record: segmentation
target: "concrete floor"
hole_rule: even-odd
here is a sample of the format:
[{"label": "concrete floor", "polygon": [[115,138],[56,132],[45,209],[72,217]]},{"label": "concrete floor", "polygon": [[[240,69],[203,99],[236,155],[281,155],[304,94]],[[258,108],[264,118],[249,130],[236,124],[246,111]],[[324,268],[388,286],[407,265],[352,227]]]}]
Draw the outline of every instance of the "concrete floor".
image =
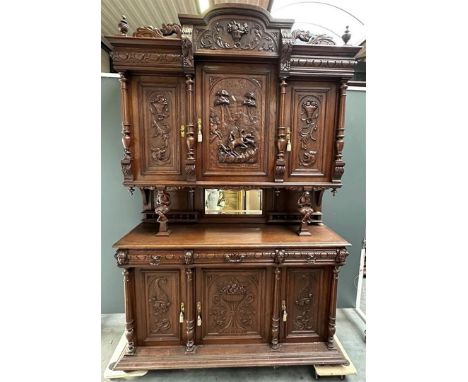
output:
[{"label": "concrete floor", "polygon": [[[247,368],[232,368],[185,370],[151,371],[145,376],[133,379],[136,382],[156,382],[183,381],[216,382],[220,381],[227,382],[240,381],[244,382],[255,381],[269,382],[278,381],[284,382],[293,381],[314,381],[312,367],[303,366],[285,367],[275,368],[269,367]],[[357,370],[358,374],[347,376],[346,380],[350,382],[365,382],[365,376],[365,348],[364,333],[365,325],[353,309],[338,309],[337,314],[337,336]],[[124,314],[104,314],[102,318],[101,328],[102,332],[101,343],[101,371],[102,375],[124,330]],[[341,380],[336,377],[321,377],[321,380],[332,382]],[[102,377],[102,381],[108,381]]]}]

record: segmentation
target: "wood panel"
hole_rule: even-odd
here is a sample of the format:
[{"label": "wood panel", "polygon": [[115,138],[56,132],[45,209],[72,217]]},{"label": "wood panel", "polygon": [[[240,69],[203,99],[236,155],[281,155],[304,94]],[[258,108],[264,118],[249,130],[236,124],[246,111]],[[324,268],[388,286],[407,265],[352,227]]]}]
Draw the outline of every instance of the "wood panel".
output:
[{"label": "wood panel", "polygon": [[202,164],[198,179],[230,179],[240,177],[245,180],[272,180],[271,172],[274,153],[274,117],[276,109],[274,79],[275,68],[265,65],[252,65],[247,66],[238,64],[218,65],[207,64],[197,69],[197,96],[198,114],[201,118],[203,134],[203,140],[197,162]]},{"label": "wood panel", "polygon": [[282,320],[280,341],[289,342],[310,342],[325,341],[328,333],[326,324],[328,309],[327,303],[329,291],[327,287],[327,282],[329,278],[326,268],[305,268],[287,267],[284,272],[286,277],[283,277],[283,291],[281,300],[285,302],[287,317],[286,321]]},{"label": "wood panel", "polygon": [[185,158],[185,145],[181,144],[180,127],[184,122],[185,116],[183,104],[184,94],[184,81],[182,77],[171,77],[139,76],[132,81],[133,85],[132,90],[138,95],[133,97],[132,107],[134,116],[136,137],[135,142],[136,155],[135,156],[137,180],[151,181],[174,180],[181,180],[185,177],[182,172],[183,158]]},{"label": "wood panel", "polygon": [[197,269],[197,304],[201,302],[201,326],[196,326],[197,342],[205,344],[220,343],[254,343],[267,342],[271,304],[267,299],[267,291],[270,286],[271,280],[266,280],[270,274],[266,268],[230,269],[223,268],[219,269]]},{"label": "wood panel", "polygon": [[336,85],[332,83],[299,81],[291,81],[287,89],[287,109],[291,111],[289,118],[291,129],[291,148],[287,160],[288,176],[287,180],[320,181],[331,181],[331,163],[333,159],[333,147],[335,127]]},{"label": "wood panel", "polygon": [[152,345],[157,344],[164,345],[179,344],[183,340],[182,335],[182,325],[179,321],[180,305],[182,301],[182,282],[181,275],[179,270],[165,270],[157,271],[141,269],[136,269],[137,333],[138,345]]}]

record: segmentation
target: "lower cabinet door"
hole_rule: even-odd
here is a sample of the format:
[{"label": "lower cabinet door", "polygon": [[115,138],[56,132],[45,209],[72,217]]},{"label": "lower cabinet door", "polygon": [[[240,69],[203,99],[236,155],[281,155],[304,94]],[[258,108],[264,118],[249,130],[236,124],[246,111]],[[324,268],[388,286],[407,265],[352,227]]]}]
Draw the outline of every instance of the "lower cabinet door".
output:
[{"label": "lower cabinet door", "polygon": [[196,317],[196,333],[197,343],[202,344],[255,343],[268,342],[271,313],[271,270],[264,268],[248,268],[231,270],[221,269],[205,269],[201,268],[197,270]]},{"label": "lower cabinet door", "polygon": [[[285,342],[307,342],[326,341],[328,332],[328,299],[330,280],[330,273],[327,268],[303,268],[287,267],[285,273],[285,277],[283,277],[281,303],[282,308],[280,331],[280,341]],[[286,310],[286,321],[284,321],[284,310]]]},{"label": "lower cabinet door", "polygon": [[140,269],[136,269],[135,274],[136,286],[135,284],[137,321],[137,339],[139,345],[170,345],[181,344],[183,340],[182,329],[182,323],[179,323],[179,317],[183,300],[182,286],[183,282],[180,270],[165,270],[157,271]]}]

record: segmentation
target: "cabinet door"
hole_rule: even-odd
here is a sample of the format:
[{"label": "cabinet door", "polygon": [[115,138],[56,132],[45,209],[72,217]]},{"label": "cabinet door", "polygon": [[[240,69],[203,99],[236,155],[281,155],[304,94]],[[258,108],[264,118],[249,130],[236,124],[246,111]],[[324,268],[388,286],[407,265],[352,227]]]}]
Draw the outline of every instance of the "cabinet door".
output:
[{"label": "cabinet door", "polygon": [[166,270],[162,271],[142,270],[137,269],[135,274],[136,276],[136,300],[137,322],[137,334],[138,344],[143,345],[170,345],[179,344],[183,341],[182,330],[182,325],[179,321],[180,305],[183,300],[181,272],[178,270]]},{"label": "cabinet door", "polygon": [[267,268],[249,269],[232,270],[220,269],[197,269],[197,314],[201,320],[199,327],[197,323],[196,331],[197,343],[211,344],[216,343],[256,343],[268,341],[269,318],[271,318],[271,306],[270,302],[271,294],[269,294],[271,277],[267,277]]},{"label": "cabinet door", "polygon": [[272,179],[272,167],[274,160],[275,115],[276,109],[275,67],[270,65],[210,64],[201,65],[197,70],[197,112],[202,124],[203,142],[198,147],[199,178],[203,179],[264,181]]},{"label": "cabinet door", "polygon": [[288,181],[331,181],[332,164],[334,159],[335,118],[336,98],[336,87],[335,83],[322,82],[292,81],[288,84],[287,91],[290,114],[289,126],[291,127],[291,150],[288,156]]},{"label": "cabinet door", "polygon": [[181,142],[180,131],[181,125],[185,123],[183,102],[184,86],[183,77],[137,76],[132,79],[132,91],[137,94],[132,96],[133,103],[132,107],[135,138],[134,151],[136,179],[146,181],[180,180],[185,178],[182,171],[185,149],[185,144]]},{"label": "cabinet door", "polygon": [[297,268],[286,268],[286,276],[283,280],[282,306],[284,301],[287,313],[287,320],[282,322],[280,340],[286,342],[305,342],[326,341],[327,335],[327,318],[328,308],[327,303],[329,290],[328,285],[329,277],[326,269]]}]

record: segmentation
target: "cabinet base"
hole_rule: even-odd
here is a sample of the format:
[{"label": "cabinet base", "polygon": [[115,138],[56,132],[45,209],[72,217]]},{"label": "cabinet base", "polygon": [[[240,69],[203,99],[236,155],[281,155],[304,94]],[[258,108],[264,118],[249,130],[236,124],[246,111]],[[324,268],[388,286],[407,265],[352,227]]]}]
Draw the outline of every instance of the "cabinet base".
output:
[{"label": "cabinet base", "polygon": [[272,350],[268,344],[197,345],[194,352],[187,353],[184,346],[143,346],[137,347],[135,355],[128,356],[123,353],[113,370],[141,370],[164,369],[178,369],[232,367],[284,366],[301,365],[347,365],[349,362],[339,349],[328,351],[326,343],[318,342],[319,343],[294,344],[296,343],[281,344],[279,350]]}]

